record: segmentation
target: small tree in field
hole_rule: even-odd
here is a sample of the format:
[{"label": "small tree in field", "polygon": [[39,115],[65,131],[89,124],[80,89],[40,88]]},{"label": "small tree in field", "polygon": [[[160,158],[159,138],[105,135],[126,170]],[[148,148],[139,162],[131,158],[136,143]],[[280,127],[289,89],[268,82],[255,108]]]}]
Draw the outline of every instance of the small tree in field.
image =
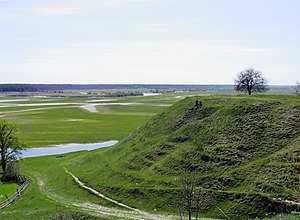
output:
[{"label": "small tree in field", "polygon": [[181,176],[181,191],[179,200],[177,202],[177,208],[179,212],[181,220],[185,220],[186,219],[191,220],[193,219],[193,215],[195,215],[195,219],[198,220],[199,218],[199,213],[201,209],[202,202],[200,192],[201,192],[201,188],[196,185],[197,184],[196,173],[185,169]]},{"label": "small tree in field", "polygon": [[238,73],[237,77],[235,80],[235,90],[241,92],[246,92],[250,95],[254,92],[264,92],[268,90],[267,80],[264,78],[261,72],[256,70],[253,68],[248,68]]},{"label": "small tree in field", "polygon": [[21,154],[23,149],[24,149],[24,144],[20,143],[19,139],[18,138],[15,134],[17,130],[15,126],[11,124],[4,120],[0,120],[0,155],[1,163],[3,174],[5,177],[7,165],[9,162],[16,161]]},{"label": "small tree in field", "polygon": [[295,93],[296,95],[300,95],[300,81],[298,81],[297,80],[296,85],[294,88]]}]

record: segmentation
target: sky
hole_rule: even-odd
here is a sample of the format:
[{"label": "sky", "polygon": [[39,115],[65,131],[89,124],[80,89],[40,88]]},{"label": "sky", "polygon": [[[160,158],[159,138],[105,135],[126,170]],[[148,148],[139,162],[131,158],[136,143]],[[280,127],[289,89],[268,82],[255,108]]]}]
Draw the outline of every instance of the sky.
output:
[{"label": "sky", "polygon": [[300,44],[300,1],[294,0],[106,0],[0,0],[0,83],[51,83],[106,84],[111,83],[140,84],[232,84],[238,72],[248,67],[253,67],[262,72],[272,85],[293,85],[300,77],[300,64],[299,60]]}]

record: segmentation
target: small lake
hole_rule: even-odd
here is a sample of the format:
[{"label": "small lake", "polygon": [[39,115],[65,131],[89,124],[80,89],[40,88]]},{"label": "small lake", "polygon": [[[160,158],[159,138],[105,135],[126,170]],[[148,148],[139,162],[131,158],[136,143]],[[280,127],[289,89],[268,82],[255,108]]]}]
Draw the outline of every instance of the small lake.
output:
[{"label": "small lake", "polygon": [[53,147],[39,148],[29,148],[24,151],[21,157],[22,158],[27,158],[41,156],[56,155],[86,150],[88,151],[106,147],[109,147],[114,145],[118,143],[118,141],[112,140],[114,141],[109,141],[98,143],[78,144],[71,144],[53,145]]}]

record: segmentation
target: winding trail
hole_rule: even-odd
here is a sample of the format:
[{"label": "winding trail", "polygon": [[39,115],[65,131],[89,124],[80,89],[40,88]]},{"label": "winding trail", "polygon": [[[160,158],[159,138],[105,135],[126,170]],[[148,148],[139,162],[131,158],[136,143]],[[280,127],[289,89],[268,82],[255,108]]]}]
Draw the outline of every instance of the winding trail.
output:
[{"label": "winding trail", "polygon": [[85,201],[82,202],[78,200],[68,199],[62,195],[57,194],[52,188],[48,186],[47,180],[38,173],[33,173],[37,179],[36,183],[43,195],[52,200],[58,203],[67,207],[74,208],[82,212],[84,212],[94,216],[102,217],[106,219],[139,220],[172,220],[179,219],[174,216],[156,215],[137,210],[136,211],[130,210],[121,209],[121,208],[108,207]]},{"label": "winding trail", "polygon": [[141,212],[140,210],[136,209],[119,202],[108,197],[100,193],[94,189],[85,185],[85,184],[78,179],[75,175],[70,172],[64,167],[66,173],[70,174],[72,176],[76,183],[78,183],[82,188],[86,189],[96,195],[104,199],[117,205],[130,210],[135,211]]},{"label": "winding trail", "polygon": [[[120,207],[121,208],[110,207],[99,205],[91,202],[69,199],[67,199],[63,196],[58,194],[48,186],[47,179],[40,174],[34,171],[34,175],[37,179],[36,185],[39,187],[41,192],[46,196],[52,200],[56,201],[68,207],[74,207],[77,209],[90,214],[90,215],[102,217],[109,219],[136,220],[175,220],[180,218],[178,216],[172,215],[154,214],[137,209],[112,199],[106,196],[94,189],[86,185],[82,182],[74,174],[67,170],[67,168],[63,167],[66,173],[71,176],[76,183],[82,188],[105,200],[110,202]],[[277,202],[278,201],[295,205],[299,205],[299,202],[286,200],[280,198],[276,198]],[[214,219],[208,218],[201,218],[201,220],[212,220]]]},{"label": "winding trail", "polygon": [[104,195],[92,188],[87,186],[82,182],[74,174],[70,172],[64,167],[66,173],[67,173],[72,176],[72,177],[79,186],[104,199],[108,201],[126,209],[130,210],[131,211],[117,209],[115,208],[111,208],[105,207],[90,203],[88,203],[72,204],[76,206],[83,208],[87,211],[93,211],[97,213],[99,212],[107,216],[114,215],[112,216],[119,217],[128,219],[132,219],[139,220],[137,219],[154,220],[168,220],[179,219],[175,216],[167,215],[161,215],[149,213],[129,206],[117,201],[110,198]]}]

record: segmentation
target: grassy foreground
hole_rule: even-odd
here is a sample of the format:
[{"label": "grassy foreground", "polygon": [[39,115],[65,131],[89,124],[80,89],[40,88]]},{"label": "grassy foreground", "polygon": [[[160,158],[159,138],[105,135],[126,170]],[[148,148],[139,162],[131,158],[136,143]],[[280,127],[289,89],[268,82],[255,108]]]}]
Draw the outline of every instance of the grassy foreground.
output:
[{"label": "grassy foreground", "polygon": [[[56,156],[42,157],[26,159],[21,161],[22,173],[31,178],[32,182],[27,190],[25,190],[20,200],[3,210],[0,214],[1,218],[6,219],[20,219],[20,215],[24,219],[51,219],[58,210],[65,212],[83,212],[88,215],[89,211],[84,211],[77,206],[79,206],[85,203],[92,203],[107,206],[111,205],[105,201],[78,187],[73,181],[72,177],[66,174],[63,168],[66,164],[66,160],[71,160],[76,157],[86,154],[86,152],[78,152],[80,153],[69,154],[62,158]],[[97,216],[100,219],[105,219],[107,218]]]}]

